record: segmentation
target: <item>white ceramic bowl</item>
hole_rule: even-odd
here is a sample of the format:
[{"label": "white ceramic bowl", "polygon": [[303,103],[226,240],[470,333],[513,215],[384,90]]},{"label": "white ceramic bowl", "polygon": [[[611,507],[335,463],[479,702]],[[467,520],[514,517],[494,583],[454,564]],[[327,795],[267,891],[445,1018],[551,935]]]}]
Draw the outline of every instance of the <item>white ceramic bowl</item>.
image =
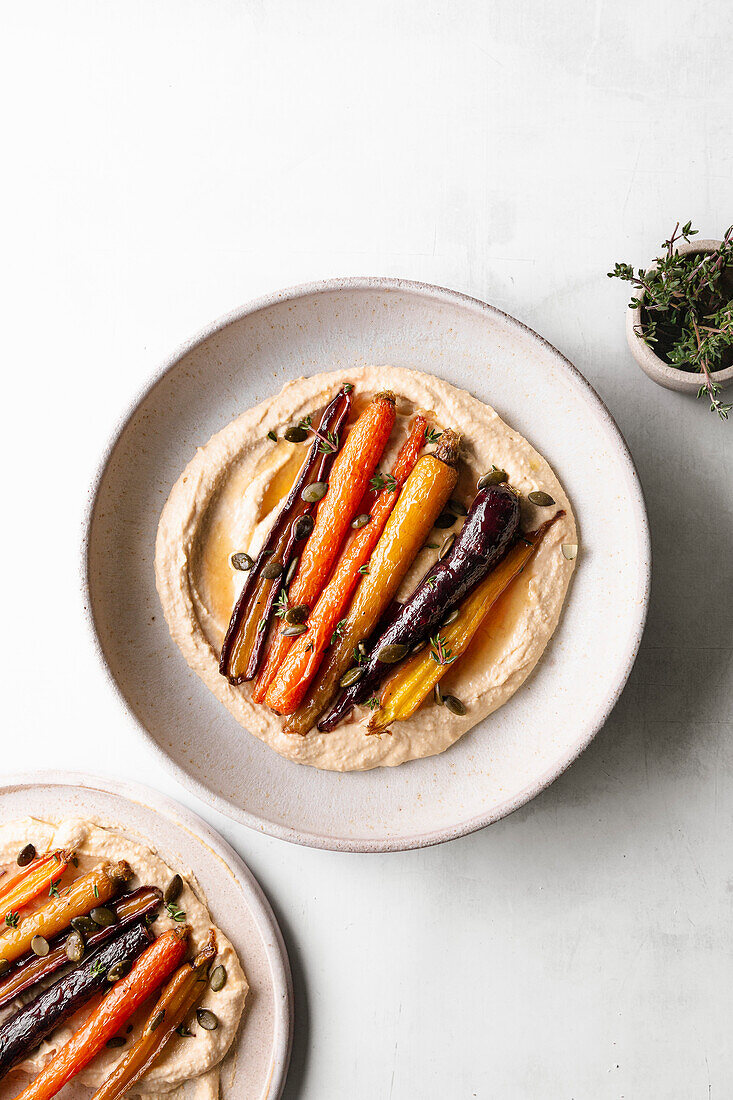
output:
[{"label": "white ceramic bowl", "polygon": [[[439,842],[473,831],[513,811],[553,781],[583,749],[608,717],[632,667],[645,622],[650,574],[649,534],[642,492],[627,447],[607,409],[578,371],[558,352],[524,325],[486,304],[445,289],[393,279],[353,278],[304,286],[265,297],[216,322],[173,354],[123,419],[92,488],[85,553],[85,581],[100,654],[130,712],[180,780],[209,803],[254,828],[302,844],[356,851],[398,850]],[[510,701],[443,754],[390,769],[344,774],[320,771],[286,761],[242,729],[193,674],[170,639],[155,590],[153,563],[155,533],[163,502],[194,450],[241,411],[278,391],[286,379],[339,366],[371,363],[411,366],[438,374],[491,404],[549,460],[567,490],[579,523],[581,548],[576,573],[557,632],[535,672]]]},{"label": "white ceramic bowl", "polygon": [[[256,880],[236,852],[197,815],[151,788],[78,773],[43,772],[4,778],[0,790],[0,824],[31,815],[44,820],[85,815],[154,846],[170,866],[183,872],[192,871],[206,898],[213,917],[234,945],[247,974],[250,990],[239,1030],[222,1065],[222,1100],[277,1100],[284,1086],[290,1057],[293,1021],[292,982],[286,950],[274,915]],[[18,1095],[20,1079],[13,1073],[0,1086],[0,1100]],[[63,1091],[68,1100],[88,1100],[89,1090],[72,1083]]]}]

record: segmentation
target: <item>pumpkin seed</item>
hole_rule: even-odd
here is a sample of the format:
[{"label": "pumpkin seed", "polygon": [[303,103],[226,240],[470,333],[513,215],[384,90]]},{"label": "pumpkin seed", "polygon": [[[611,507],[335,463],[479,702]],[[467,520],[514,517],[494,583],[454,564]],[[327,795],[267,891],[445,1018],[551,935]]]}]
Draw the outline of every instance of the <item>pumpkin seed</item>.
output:
[{"label": "pumpkin seed", "polygon": [[10,969],[11,963],[7,959],[3,958],[0,961],[0,976],[6,973]]},{"label": "pumpkin seed", "polygon": [[304,539],[310,535],[314,526],[314,521],[312,515],[303,515],[296,520],[293,526],[293,534],[296,540],[300,540]]},{"label": "pumpkin seed", "polygon": [[216,1030],[219,1022],[214,1013],[206,1009],[202,1009],[198,1008],[196,1012],[197,1019],[201,1027],[209,1031]]},{"label": "pumpkin seed", "polygon": [[448,710],[455,715],[462,716],[466,714],[466,708],[462,702],[455,696],[448,694],[443,696],[443,704],[446,708]]},{"label": "pumpkin seed", "polygon": [[25,847],[22,848],[17,857],[17,863],[20,867],[24,867],[30,864],[36,856],[36,851],[35,847],[32,843],[28,843]]},{"label": "pumpkin seed", "polygon": [[288,625],[281,630],[281,634],[286,637],[296,637],[306,632],[308,628],[305,624],[296,624]]},{"label": "pumpkin seed", "polygon": [[325,496],[327,489],[327,482],[317,482],[309,485],[304,488],[301,494],[302,499],[306,502],[311,503],[315,503],[319,501]]},{"label": "pumpkin seed", "polygon": [[442,706],[444,701],[439,682],[434,685],[434,698],[437,705]]},{"label": "pumpkin seed", "polygon": [[528,494],[528,500],[534,504],[541,507],[548,507],[554,505],[555,503],[554,499],[548,494],[542,491],[533,491]]},{"label": "pumpkin seed", "polygon": [[437,518],[434,523],[434,528],[441,529],[446,529],[452,527],[456,521],[456,516],[449,512],[442,512]]},{"label": "pumpkin seed", "polygon": [[125,976],[129,969],[129,964],[125,961],[121,961],[112,965],[107,972],[107,980],[110,982],[115,982]]},{"label": "pumpkin seed", "polygon": [[85,915],[72,918],[70,922],[71,927],[83,937],[87,937],[97,931],[98,927],[90,916]]},{"label": "pumpkin seed", "polygon": [[445,539],[439,551],[438,560],[441,560],[448,555],[453,546],[456,536],[454,532]]},{"label": "pumpkin seed", "polygon": [[48,941],[42,935],[35,935],[31,941],[31,949],[33,953],[40,957],[44,957],[48,955],[50,948]]},{"label": "pumpkin seed", "polygon": [[411,656],[415,655],[422,651],[428,644],[427,639],[413,645],[409,652]]},{"label": "pumpkin seed", "polygon": [[254,563],[252,558],[246,553],[242,552],[238,552],[231,555],[231,564],[234,569],[242,571],[248,571],[252,568]]},{"label": "pumpkin seed", "polygon": [[407,653],[409,646],[402,644],[389,644],[381,647],[376,656],[379,662],[387,664],[392,664],[402,660]]},{"label": "pumpkin seed", "polygon": [[578,544],[562,544],[562,553],[567,560],[574,560],[577,556],[578,548]]},{"label": "pumpkin seed", "polygon": [[284,584],[287,587],[292,580],[295,574],[298,564],[299,560],[299,556],[296,556],[290,563],[285,577]]},{"label": "pumpkin seed", "polygon": [[346,688],[353,684],[361,678],[364,672],[363,667],[356,666],[348,670],[341,678],[339,682],[341,687]]},{"label": "pumpkin seed", "polygon": [[357,529],[363,528],[365,526],[370,522],[371,516],[368,514],[361,514],[353,520],[351,524],[352,528]]},{"label": "pumpkin seed", "polygon": [[367,649],[365,644],[363,640],[360,640],[357,645],[357,649],[362,656],[365,656],[367,653]]},{"label": "pumpkin seed", "polygon": [[227,971],[223,965],[217,965],[211,972],[209,979],[210,988],[215,992],[220,991],[225,985],[227,978]]},{"label": "pumpkin seed", "polygon": [[82,935],[77,931],[72,931],[65,941],[65,952],[68,959],[72,962],[79,962],[83,957],[85,949],[85,945]]},{"label": "pumpkin seed", "polygon": [[164,904],[168,904],[177,901],[183,889],[183,882],[182,878],[179,874],[175,874],[168,884],[164,892],[163,898]]},{"label": "pumpkin seed", "polygon": [[109,908],[104,907],[97,907],[90,912],[90,917],[94,923],[101,927],[109,927],[117,922],[117,917],[115,912]]},{"label": "pumpkin seed", "polygon": [[267,437],[272,440],[272,441],[277,442],[277,436],[274,430],[271,430],[267,432]]},{"label": "pumpkin seed", "polygon": [[459,616],[459,609],[454,609],[443,621],[441,625],[443,627],[447,626],[457,620]]},{"label": "pumpkin seed", "polygon": [[308,437],[308,432],[303,428],[296,426],[294,426],[287,429],[284,434],[285,440],[291,443],[303,443]]},{"label": "pumpkin seed", "polygon": [[262,578],[274,580],[280,577],[283,571],[283,567],[281,563],[274,561],[270,561],[263,567],[261,574]]},{"label": "pumpkin seed", "polygon": [[112,1036],[106,1043],[107,1048],[120,1048],[126,1044],[126,1038],[123,1036]]},{"label": "pumpkin seed", "polygon": [[150,1033],[154,1032],[160,1025],[162,1023],[165,1016],[165,1011],[166,1010],[162,1009],[153,1016],[149,1026],[148,1031]]},{"label": "pumpkin seed", "polygon": [[483,475],[477,482],[477,489],[481,490],[491,485],[501,484],[508,481],[508,475],[504,470],[493,465],[492,470]]},{"label": "pumpkin seed", "polygon": [[175,1030],[177,1034],[181,1037],[193,1037],[193,1034],[188,1028],[185,1024],[180,1024]]},{"label": "pumpkin seed", "polygon": [[285,623],[292,625],[302,625],[308,617],[309,611],[308,605],[302,604],[298,604],[288,609],[284,616]]},{"label": "pumpkin seed", "polygon": [[461,502],[455,499],[451,498],[446,505],[446,510],[451,512],[456,516],[460,517],[468,515],[467,509]]}]

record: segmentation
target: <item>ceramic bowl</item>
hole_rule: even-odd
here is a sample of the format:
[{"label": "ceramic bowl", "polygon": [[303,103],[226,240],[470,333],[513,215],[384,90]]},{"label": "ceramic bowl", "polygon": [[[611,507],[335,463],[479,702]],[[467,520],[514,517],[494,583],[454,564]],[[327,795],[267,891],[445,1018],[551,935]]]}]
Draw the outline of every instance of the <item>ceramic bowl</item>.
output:
[{"label": "ceramic bowl", "polygon": [[[628,449],[608,410],[584,378],[562,355],[524,325],[487,304],[442,288],[387,278],[349,278],[307,285],[260,298],[218,321],[174,353],[124,416],[92,487],[84,559],[85,586],[100,656],[126,706],[168,767],[200,797],[249,826],[297,843],[353,851],[384,851],[417,847],[454,838],[497,820],[532,798],[567,767],[604,723],[629,674],[641,638],[648,598],[651,551],[642,492]],[[490,404],[549,460],[569,494],[578,522],[582,549],[559,627],[535,671],[506,705],[472,729],[446,753],[395,767],[345,774],[321,771],[283,759],[241,727],[189,668],[168,633],[155,586],[153,559],[158,517],[171,488],[196,449],[243,410],[278,392],[286,380],[350,364],[386,363],[433,372]]]},{"label": "ceramic bowl", "polygon": [[[626,332],[628,345],[637,363],[648,377],[665,388],[679,392],[697,395],[703,378],[700,374],[686,371],[673,367],[657,356],[650,346],[637,335],[636,328],[641,322],[641,307],[633,309],[626,308]],[[722,242],[713,240],[700,240],[681,243],[676,250],[681,255],[714,251]],[[712,373],[712,378],[724,389],[733,383],[733,366]]]}]

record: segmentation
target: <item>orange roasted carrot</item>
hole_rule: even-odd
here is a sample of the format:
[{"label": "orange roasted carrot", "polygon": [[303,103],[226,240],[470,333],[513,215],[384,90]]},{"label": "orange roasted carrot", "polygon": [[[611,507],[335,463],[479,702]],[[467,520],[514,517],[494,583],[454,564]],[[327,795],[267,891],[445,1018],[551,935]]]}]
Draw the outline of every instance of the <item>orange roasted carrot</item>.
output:
[{"label": "orange roasted carrot", "polygon": [[[375,396],[355,423],[333,465],[326,494],[317,509],[314,528],[302,553],[298,569],[288,593],[290,604],[313,607],[329,575],[342,543],[367,487],[391,432],[396,415],[394,394],[386,392]],[[263,703],[268,688],[293,642],[293,638],[278,631],[273,638],[263,666],[255,682],[252,699],[256,703]]]},{"label": "orange roasted carrot", "polygon": [[0,922],[9,912],[17,911],[46,891],[61,878],[74,855],[73,850],[57,850],[35,861],[12,879],[0,893]]},{"label": "orange roasted carrot", "polygon": [[332,577],[307,620],[308,630],[299,636],[286,656],[268,690],[265,701],[268,706],[280,714],[290,714],[296,710],[320,665],[323,655],[361,577],[360,570],[367,562],[372,551],[379,539],[395,504],[400,490],[415,464],[424,442],[426,423],[425,417],[417,416],[408,437],[398,455],[388,482],[371,506],[368,523],[357,531],[345,548]]},{"label": "orange roasted carrot", "polygon": [[18,1100],[50,1100],[73,1077],[91,1061],[144,1001],[157,989],[182,960],[186,950],[187,925],[162,933],[138,959],[127,977],[117,980],[102,1002],[86,1021],[51,1059],[40,1073],[18,1098]]}]

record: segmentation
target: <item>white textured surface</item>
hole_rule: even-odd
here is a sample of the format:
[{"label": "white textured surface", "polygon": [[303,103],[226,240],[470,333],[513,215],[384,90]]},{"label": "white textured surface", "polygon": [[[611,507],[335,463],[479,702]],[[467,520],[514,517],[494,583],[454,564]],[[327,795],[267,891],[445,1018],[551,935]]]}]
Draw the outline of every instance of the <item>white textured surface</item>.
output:
[{"label": "white textured surface", "polygon": [[[265,290],[323,276],[367,272],[420,278],[474,293],[529,322],[573,360],[607,401],[632,447],[647,495],[656,557],[651,613],[639,661],[615,714],[587,753],[545,795],[500,825],[447,846],[393,856],[351,856],[298,849],[233,826],[183,795],[238,847],[270,896],[283,926],[294,964],[298,1018],[288,1098],[504,1098],[508,1100],[720,1100],[731,1092],[731,871],[731,426],[719,426],[700,404],[653,386],[634,366],[623,342],[624,289],[604,278],[614,259],[645,261],[678,218],[695,217],[704,236],[716,236],[731,218],[733,167],[730,114],[733,79],[724,48],[733,28],[728,3],[458,3],[220,3],[15,5],[6,15],[1,80],[6,113],[3,176],[5,535],[2,545],[4,632],[4,770],[60,765],[141,778],[180,798],[181,792],[142,743],[96,668],[82,618],[76,577],[84,490],[118,412],[169,349],[214,316]],[[32,630],[47,615],[42,639]]]}]

